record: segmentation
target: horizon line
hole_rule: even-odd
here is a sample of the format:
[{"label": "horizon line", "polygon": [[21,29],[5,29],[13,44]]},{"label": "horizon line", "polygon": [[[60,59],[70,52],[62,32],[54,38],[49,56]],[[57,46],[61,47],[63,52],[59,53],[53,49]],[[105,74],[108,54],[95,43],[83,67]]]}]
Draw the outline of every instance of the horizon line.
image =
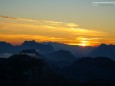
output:
[{"label": "horizon line", "polygon": [[103,44],[108,45],[115,45],[115,44],[110,44],[102,43],[96,46],[88,45],[84,46],[80,46],[79,44],[74,45],[76,44],[71,45],[73,44],[61,43],[62,42],[57,42],[53,41],[55,42],[51,41],[43,41],[39,42],[35,40],[24,40],[22,43],[16,44],[5,41],[0,41],[1,42],[9,43],[10,44],[14,46],[18,46],[23,44],[23,43],[27,41],[28,42],[33,42],[31,41],[38,43],[49,43],[47,42],[54,43],[58,43],[67,45],[71,46],[75,46],[86,47],[95,47],[99,46]]}]

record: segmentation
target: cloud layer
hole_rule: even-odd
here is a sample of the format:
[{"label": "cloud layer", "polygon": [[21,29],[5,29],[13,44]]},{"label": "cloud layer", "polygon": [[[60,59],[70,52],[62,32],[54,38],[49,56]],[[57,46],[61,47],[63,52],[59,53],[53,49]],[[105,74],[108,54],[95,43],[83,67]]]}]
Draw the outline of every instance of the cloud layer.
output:
[{"label": "cloud layer", "polygon": [[[16,44],[20,43],[25,40],[29,40],[46,41],[52,41],[64,43],[69,44],[74,44],[78,45],[84,41],[90,42],[86,45],[96,45],[100,43],[102,38],[103,38],[108,35],[107,34],[107,33],[99,31],[86,29],[80,27],[80,25],[73,23],[69,23],[53,21],[41,20],[30,19],[22,18],[17,18],[5,16],[0,16],[0,40],[11,42]],[[1,21],[4,19],[5,22]],[[17,39],[18,39],[18,41],[14,41]]]}]

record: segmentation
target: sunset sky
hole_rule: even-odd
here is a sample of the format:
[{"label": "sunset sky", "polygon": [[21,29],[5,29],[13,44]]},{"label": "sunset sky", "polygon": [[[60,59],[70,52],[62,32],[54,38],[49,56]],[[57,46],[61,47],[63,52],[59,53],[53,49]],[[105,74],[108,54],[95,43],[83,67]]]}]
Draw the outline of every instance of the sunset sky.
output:
[{"label": "sunset sky", "polygon": [[[95,5],[94,2],[100,2],[101,0],[6,0],[0,0],[0,41],[4,41],[9,42],[15,45],[21,43],[25,40],[36,40],[37,42],[48,41],[58,42],[73,45],[89,46],[93,46],[98,45],[102,43],[111,44],[115,44],[115,3],[114,3],[110,5]],[[108,1],[115,2],[115,0],[103,0],[101,1]]]}]

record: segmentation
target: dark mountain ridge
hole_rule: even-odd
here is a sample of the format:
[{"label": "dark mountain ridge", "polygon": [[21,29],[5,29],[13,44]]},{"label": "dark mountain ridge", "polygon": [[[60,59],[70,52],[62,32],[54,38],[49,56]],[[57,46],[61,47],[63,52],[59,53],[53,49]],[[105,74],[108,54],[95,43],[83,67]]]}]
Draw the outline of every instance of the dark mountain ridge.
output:
[{"label": "dark mountain ridge", "polygon": [[70,78],[75,78],[73,79],[79,80],[85,82],[93,80],[115,80],[115,62],[112,60],[108,58],[104,57],[90,58],[92,57],[85,57],[83,58],[82,58],[74,62],[71,66],[66,69],[65,70],[63,73],[64,74]]},{"label": "dark mountain ridge", "polygon": [[[53,67],[50,67],[49,63],[42,59],[40,59],[45,57],[37,58],[24,54],[16,54],[18,55],[14,55],[6,59],[7,58],[0,58],[0,81],[1,81],[0,85],[3,86],[65,86],[63,85],[70,86],[104,86],[109,85],[113,86],[115,85],[114,80],[115,82],[115,62],[108,58],[102,57],[95,58],[87,57],[82,58],[77,60],[74,62],[69,66],[62,70],[61,73],[56,72],[51,69]],[[66,51],[65,51],[61,50],[61,52],[68,52]],[[58,51],[59,52],[60,54],[60,51]],[[83,82],[80,82],[81,81]],[[104,82],[105,81],[107,82]]]},{"label": "dark mountain ridge", "polygon": [[71,64],[76,60],[79,58],[77,57],[75,57],[71,52],[64,50],[58,50],[60,51],[56,51],[52,53],[45,56],[46,57],[48,58],[51,63],[61,68],[65,67]]},{"label": "dark mountain ridge", "polygon": [[50,53],[54,51],[52,46],[48,44],[44,44],[36,42],[34,40],[32,41],[24,41],[21,45],[15,46],[12,45],[8,43],[4,42],[0,42],[0,53],[7,53],[16,54],[25,49],[38,49],[39,51],[39,53],[44,54]]},{"label": "dark mountain ridge", "polygon": [[20,55],[14,55],[6,59],[0,59],[0,86],[61,86],[65,85],[68,86],[72,85],[73,86],[77,85],[80,86],[80,82],[76,81],[72,81],[68,79],[66,79],[61,76],[60,76],[50,69],[49,65],[44,60],[35,58],[27,55],[25,54],[20,54],[22,55],[18,54]]},{"label": "dark mountain ridge", "polygon": [[115,54],[114,56],[115,50],[115,45],[110,45],[102,44],[96,48],[90,53],[89,52],[89,56],[94,57],[111,57],[111,59],[115,60]]}]

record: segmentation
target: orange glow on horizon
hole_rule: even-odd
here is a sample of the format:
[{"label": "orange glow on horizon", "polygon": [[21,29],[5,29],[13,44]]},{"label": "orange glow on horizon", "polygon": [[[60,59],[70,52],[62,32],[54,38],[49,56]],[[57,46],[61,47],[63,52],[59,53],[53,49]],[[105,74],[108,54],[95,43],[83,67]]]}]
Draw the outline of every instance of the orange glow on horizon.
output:
[{"label": "orange glow on horizon", "polygon": [[[83,28],[78,24],[77,24],[70,22],[71,23],[63,22],[53,21],[41,20],[37,20],[22,18],[17,18],[5,16],[0,16],[0,41],[5,41],[10,43],[14,45],[18,45],[22,43],[26,40],[34,40],[38,42],[48,42],[48,41],[61,43],[71,45],[76,45],[85,47],[86,46],[97,46],[101,44],[102,43],[111,44],[115,44],[115,40],[114,37],[112,38],[109,37],[107,32],[97,31],[99,30],[93,30],[85,28]],[[5,22],[1,21],[4,19]]]},{"label": "orange glow on horizon", "polygon": [[69,45],[76,45],[84,47],[89,46],[97,46],[101,44],[102,43],[104,42],[98,42],[97,40],[93,41],[95,40],[91,40],[88,38],[82,38],[82,37],[75,40],[72,39],[70,40],[63,38],[58,38],[45,36],[35,35],[31,35],[17,34],[0,34],[0,41],[4,41],[10,43],[14,45],[18,45],[22,44],[25,40],[29,41],[27,40],[35,40],[37,42],[50,42],[48,41],[53,42],[61,43]]}]

